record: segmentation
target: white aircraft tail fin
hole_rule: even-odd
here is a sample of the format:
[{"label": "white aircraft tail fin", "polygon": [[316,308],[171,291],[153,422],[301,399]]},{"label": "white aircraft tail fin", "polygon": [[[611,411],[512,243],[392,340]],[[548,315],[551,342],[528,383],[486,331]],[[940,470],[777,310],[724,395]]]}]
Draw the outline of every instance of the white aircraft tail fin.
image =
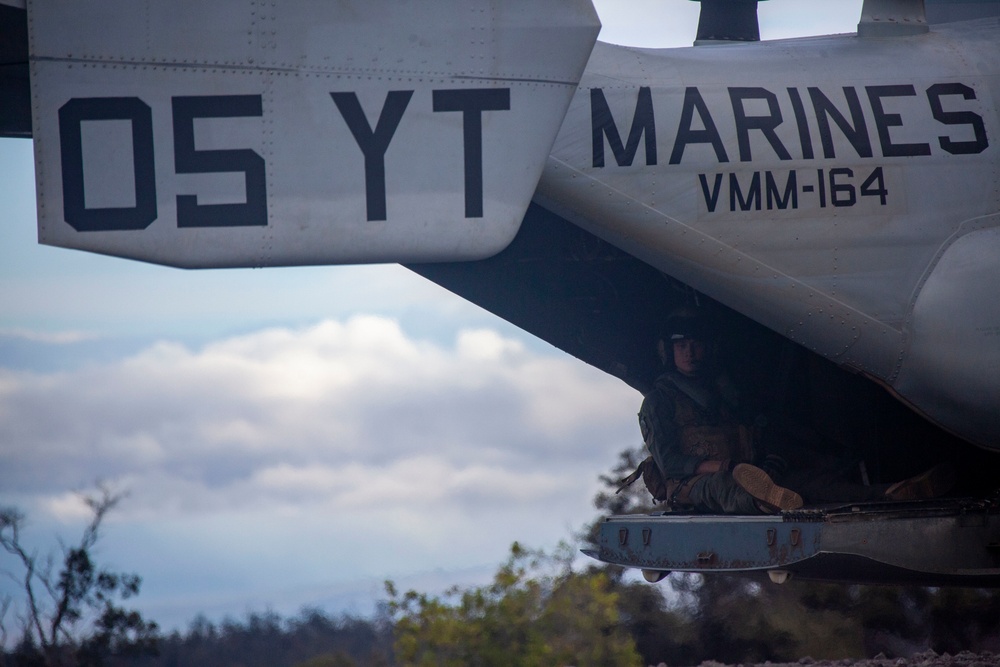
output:
[{"label": "white aircraft tail fin", "polygon": [[590,1],[391,0],[251,2],[244,0],[150,0],[29,0],[28,7],[40,242],[185,267],[202,267],[459,260],[481,258],[500,251],[515,235],[600,28]]}]

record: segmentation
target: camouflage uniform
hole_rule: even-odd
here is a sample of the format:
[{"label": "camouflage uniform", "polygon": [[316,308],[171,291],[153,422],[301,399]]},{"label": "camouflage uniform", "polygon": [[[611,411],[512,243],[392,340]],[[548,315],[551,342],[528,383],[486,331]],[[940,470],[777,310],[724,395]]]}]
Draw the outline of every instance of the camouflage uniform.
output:
[{"label": "camouflage uniform", "polygon": [[[753,460],[754,428],[746,426],[741,416],[736,392],[722,375],[706,381],[688,377],[672,371],[662,375],[656,380],[654,388],[644,399],[639,414],[639,421],[643,439],[654,461],[666,480],[667,501],[674,507],[714,513],[755,514],[761,513],[753,498],[733,480],[730,470],[733,464]],[[696,474],[697,465],[706,460],[727,461],[726,471]]]},{"label": "camouflage uniform", "polygon": [[[753,461],[760,454],[754,450],[759,437],[758,427],[745,425],[754,422],[741,412],[736,390],[722,375],[710,379],[692,378],[672,371],[663,374],[656,380],[654,388],[644,399],[639,414],[640,427],[644,441],[665,482],[663,496],[673,507],[687,511],[732,514],[761,514],[762,510],[752,496],[735,482],[730,471],[734,464]],[[883,499],[888,484],[867,486],[845,480],[841,470],[812,469],[781,471],[767,470],[775,482],[793,490],[810,503],[847,502]],[[725,470],[714,473],[695,473],[699,463],[708,460],[723,461]]]}]

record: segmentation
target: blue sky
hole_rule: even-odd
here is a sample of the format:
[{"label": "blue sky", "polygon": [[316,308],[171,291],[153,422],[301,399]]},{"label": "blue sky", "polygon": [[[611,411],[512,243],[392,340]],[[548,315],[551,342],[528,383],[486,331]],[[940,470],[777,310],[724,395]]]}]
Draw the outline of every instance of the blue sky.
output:
[{"label": "blue sky", "polygon": [[[137,606],[167,627],[183,627],[199,611],[213,618],[267,608],[288,614],[310,604],[335,612],[369,613],[385,578],[426,590],[484,581],[504,557],[512,540],[548,549],[594,518],[590,500],[621,448],[639,444],[635,418],[639,394],[398,266],[324,267],[253,270],[183,271],[37,245],[31,141],[0,139],[0,503],[20,505],[30,516],[28,539],[41,546],[77,536],[84,512],[73,493],[102,478],[130,495],[109,520],[99,555],[116,568],[141,573],[145,582]],[[677,0],[600,0],[596,5],[604,25],[601,40],[642,46],[685,46],[693,39],[699,4]],[[862,1],[774,0],[760,4],[764,39],[854,30]]]}]

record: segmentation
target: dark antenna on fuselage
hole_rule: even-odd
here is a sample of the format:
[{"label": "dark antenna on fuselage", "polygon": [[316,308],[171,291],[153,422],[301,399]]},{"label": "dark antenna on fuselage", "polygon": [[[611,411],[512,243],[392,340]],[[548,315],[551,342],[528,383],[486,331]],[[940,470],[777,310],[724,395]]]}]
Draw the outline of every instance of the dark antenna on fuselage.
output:
[{"label": "dark antenna on fuselage", "polygon": [[701,3],[700,17],[695,45],[714,44],[729,42],[745,42],[760,41],[760,33],[757,12],[758,0],[695,0]]}]

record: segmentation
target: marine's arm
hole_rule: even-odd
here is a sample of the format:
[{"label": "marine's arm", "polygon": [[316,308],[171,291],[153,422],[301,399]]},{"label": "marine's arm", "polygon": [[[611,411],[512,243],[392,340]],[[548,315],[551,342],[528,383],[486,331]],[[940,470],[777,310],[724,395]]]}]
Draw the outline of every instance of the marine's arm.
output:
[{"label": "marine's arm", "polygon": [[640,429],[646,446],[666,479],[682,479],[701,472],[715,472],[701,467],[720,469],[721,461],[707,461],[704,457],[687,455],[682,452],[679,429],[675,421],[675,408],[674,401],[668,393],[655,388],[643,401],[639,414]]},{"label": "marine's arm", "polygon": [[732,463],[730,459],[722,460],[703,459],[696,467],[695,473],[700,474],[709,474],[728,470],[732,467]]}]

